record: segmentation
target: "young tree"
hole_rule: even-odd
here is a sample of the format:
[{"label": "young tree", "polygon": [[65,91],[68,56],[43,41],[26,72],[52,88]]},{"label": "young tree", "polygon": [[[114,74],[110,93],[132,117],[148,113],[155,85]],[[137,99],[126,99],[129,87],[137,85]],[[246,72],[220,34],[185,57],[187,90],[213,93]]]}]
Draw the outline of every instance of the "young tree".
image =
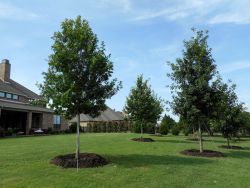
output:
[{"label": "young tree", "polygon": [[243,104],[238,102],[238,98],[236,93],[235,92],[236,86],[235,84],[231,84],[230,80],[228,84],[222,82],[221,78],[219,78],[213,83],[213,87],[216,88],[218,97],[219,98],[218,102],[216,106],[217,108],[216,112],[218,117],[217,117],[220,127],[221,131],[223,135],[227,140],[228,148],[230,147],[230,142],[231,138],[237,136],[237,134],[239,130],[242,123],[241,119],[241,115],[243,110]]},{"label": "young tree", "polygon": [[147,124],[148,123],[152,123],[156,124],[158,119],[159,119],[162,112],[163,111],[162,100],[155,95],[149,84],[148,86],[148,80],[143,81],[143,76],[141,75],[137,77],[136,86],[132,88],[128,97],[127,98],[124,110],[128,113],[129,116],[132,121],[135,121],[140,123],[141,131],[141,139],[143,136],[143,126]]},{"label": "young tree", "polygon": [[63,115],[68,118],[77,117],[77,135],[76,158],[78,162],[79,152],[80,154],[80,141],[79,137],[80,117],[80,113],[88,114],[94,117],[98,115],[102,111],[106,109],[105,100],[112,97],[117,92],[121,86],[120,82],[117,86],[117,79],[111,79],[113,71],[113,64],[110,60],[110,55],[105,55],[105,47],[103,42],[99,43],[97,36],[94,34],[87,21],[78,16],[75,20],[71,19],[66,19],[61,25],[61,31],[55,32],[53,37],[54,43],[52,46],[53,53],[49,56],[48,71],[44,75],[44,83],[40,85],[41,92],[44,98],[48,101],[51,108],[55,110],[55,112]]},{"label": "young tree", "polygon": [[210,117],[213,105],[214,96],[214,92],[211,87],[211,83],[213,78],[216,74],[216,67],[214,63],[214,59],[212,57],[211,50],[208,46],[207,42],[208,36],[207,32],[202,31],[198,31],[193,29],[195,36],[188,41],[184,41],[183,57],[177,59],[175,63],[170,64],[172,69],[172,73],[167,75],[172,79],[173,83],[170,87],[173,93],[173,100],[171,104],[174,113],[191,122],[198,122],[194,126],[197,124],[199,134],[199,138],[200,152],[203,152],[202,132],[202,128],[208,125],[208,121]]}]

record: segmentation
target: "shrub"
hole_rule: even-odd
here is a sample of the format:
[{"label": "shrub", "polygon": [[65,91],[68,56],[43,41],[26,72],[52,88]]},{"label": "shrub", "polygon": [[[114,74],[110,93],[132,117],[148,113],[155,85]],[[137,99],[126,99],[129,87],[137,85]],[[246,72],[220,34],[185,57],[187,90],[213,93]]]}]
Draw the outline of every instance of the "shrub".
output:
[{"label": "shrub", "polygon": [[162,124],[161,123],[160,128],[159,130],[160,134],[165,135],[167,135],[169,131],[167,124]]},{"label": "shrub", "polygon": [[172,134],[176,136],[178,136],[180,132],[180,129],[176,126],[175,125],[172,129]]},{"label": "shrub", "polygon": [[153,123],[147,123],[145,129],[145,133],[154,134],[155,132],[155,124]]},{"label": "shrub", "polygon": [[69,126],[69,128],[72,133],[76,133],[77,128],[77,124],[78,123],[74,122]]},{"label": "shrub", "polygon": [[[143,124],[143,133],[152,133],[150,134],[154,133],[155,127],[153,126],[156,126],[152,123],[145,123],[147,124]],[[134,121],[132,124],[132,132],[139,133],[141,133],[141,123],[137,121]]]}]

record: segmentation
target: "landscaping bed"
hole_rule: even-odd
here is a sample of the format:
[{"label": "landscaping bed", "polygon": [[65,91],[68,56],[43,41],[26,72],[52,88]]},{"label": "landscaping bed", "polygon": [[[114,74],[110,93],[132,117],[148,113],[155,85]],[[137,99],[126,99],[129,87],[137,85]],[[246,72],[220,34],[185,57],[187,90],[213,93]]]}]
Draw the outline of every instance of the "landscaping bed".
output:
[{"label": "landscaping bed", "polygon": [[[103,166],[109,163],[108,162],[108,161],[100,155],[92,153],[80,153],[79,156],[78,168],[89,168]],[[66,155],[60,155],[56,157],[50,161],[51,163],[64,168],[76,168],[77,166],[77,161],[75,158],[75,154],[68,154]]]},{"label": "landscaping bed", "polygon": [[134,141],[141,142],[154,142],[154,140],[150,138],[133,138],[130,140]]},{"label": "landscaping bed", "polygon": [[185,150],[181,152],[180,153],[184,155],[192,156],[207,157],[224,157],[226,156],[222,153],[217,151],[209,150],[204,150],[201,154],[199,150],[195,149],[188,149],[190,150]]}]

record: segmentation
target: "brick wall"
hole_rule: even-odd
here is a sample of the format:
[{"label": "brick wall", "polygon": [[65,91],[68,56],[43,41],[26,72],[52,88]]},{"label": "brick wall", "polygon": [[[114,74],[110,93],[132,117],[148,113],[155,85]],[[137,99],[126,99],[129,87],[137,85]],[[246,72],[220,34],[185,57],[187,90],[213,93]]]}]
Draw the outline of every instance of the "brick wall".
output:
[{"label": "brick wall", "polygon": [[47,129],[50,128],[48,127],[53,128],[53,113],[43,113],[43,123],[42,127],[43,129]]},{"label": "brick wall", "polygon": [[62,115],[61,117],[61,130],[65,130],[69,129],[69,125],[68,120],[66,120]]}]

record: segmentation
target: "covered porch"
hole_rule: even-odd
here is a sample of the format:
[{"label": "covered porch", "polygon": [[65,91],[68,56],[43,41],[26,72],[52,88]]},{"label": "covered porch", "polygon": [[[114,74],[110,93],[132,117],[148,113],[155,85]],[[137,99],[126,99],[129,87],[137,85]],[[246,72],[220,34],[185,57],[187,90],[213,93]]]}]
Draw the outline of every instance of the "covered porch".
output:
[{"label": "covered porch", "polygon": [[47,113],[51,111],[48,109],[43,108],[24,104],[15,104],[7,102],[3,103],[5,102],[0,101],[0,131],[4,132],[4,134],[7,133],[8,135],[15,134],[30,134],[32,130],[43,129],[47,129],[48,127],[49,119],[53,117],[52,113]]}]

